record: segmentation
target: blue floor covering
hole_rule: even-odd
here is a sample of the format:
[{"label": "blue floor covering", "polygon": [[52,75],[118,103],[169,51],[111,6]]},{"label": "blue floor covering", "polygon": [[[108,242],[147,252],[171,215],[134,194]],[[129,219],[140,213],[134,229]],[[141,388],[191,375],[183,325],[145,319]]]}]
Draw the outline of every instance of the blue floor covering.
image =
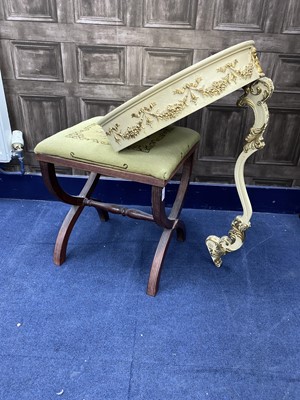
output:
[{"label": "blue floor covering", "polygon": [[158,294],[155,298],[145,295],[150,266],[161,230],[154,224],[113,215],[108,223],[100,223],[96,211],[90,208],[83,212],[70,238],[67,261],[60,268],[53,265],[52,254],[57,232],[68,206],[55,202],[1,199],[0,204],[1,250],[0,265],[0,400],[49,400],[53,399],[92,400],[296,400],[300,399],[300,221],[298,215],[254,213],[244,246],[238,251],[227,255],[220,270],[214,267],[205,246],[205,237],[211,234],[226,235],[236,212],[186,209],[181,213],[187,228],[187,240],[183,243],[172,241],[165,262]]}]

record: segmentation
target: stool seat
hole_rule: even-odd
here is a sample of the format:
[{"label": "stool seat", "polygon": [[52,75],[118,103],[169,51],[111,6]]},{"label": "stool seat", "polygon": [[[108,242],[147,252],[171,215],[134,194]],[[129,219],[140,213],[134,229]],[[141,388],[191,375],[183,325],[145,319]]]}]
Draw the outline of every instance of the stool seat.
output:
[{"label": "stool seat", "polygon": [[167,127],[117,153],[113,150],[101,125],[101,117],[95,117],[80,123],[70,128],[66,129],[47,138],[39,143],[34,150],[36,154],[50,155],[75,161],[84,162],[101,166],[153,177],[165,181],[169,180],[177,169],[178,165],[192,148],[199,140],[199,134],[191,129],[172,126]]},{"label": "stool seat", "polygon": [[[175,230],[178,241],[184,241],[186,236],[184,222],[179,218],[191,173],[194,154],[199,141],[200,135],[191,129],[173,126],[166,127],[118,152],[114,150],[101,126],[101,117],[95,117],[57,133],[41,141],[34,149],[41,168],[44,181],[50,192],[64,202],[72,205],[60,228],[57,238],[54,251],[54,263],[59,266],[65,261],[68,241],[75,224],[85,206],[94,207],[100,216],[101,221],[108,221],[110,213],[119,214],[141,220],[154,222],[163,229],[153,260],[147,287],[147,294],[155,296],[158,290],[161,270],[172,235]],[[151,198],[152,214],[135,209],[103,202],[91,197],[101,175],[118,178],[123,178],[133,181],[148,184],[152,186]],[[68,194],[60,185],[55,172],[55,166],[65,166],[89,172],[89,177],[78,197]],[[173,206],[168,216],[166,214],[163,190],[175,173],[181,173],[181,179]]]}]

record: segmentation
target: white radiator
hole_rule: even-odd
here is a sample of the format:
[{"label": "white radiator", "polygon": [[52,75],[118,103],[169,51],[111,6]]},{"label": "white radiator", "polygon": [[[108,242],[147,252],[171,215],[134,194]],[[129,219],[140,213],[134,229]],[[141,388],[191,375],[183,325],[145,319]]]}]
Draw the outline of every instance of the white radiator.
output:
[{"label": "white radiator", "polygon": [[0,163],[6,163],[11,161],[12,155],[12,134],[10,124],[5,96],[2,79],[1,72],[0,70]]}]

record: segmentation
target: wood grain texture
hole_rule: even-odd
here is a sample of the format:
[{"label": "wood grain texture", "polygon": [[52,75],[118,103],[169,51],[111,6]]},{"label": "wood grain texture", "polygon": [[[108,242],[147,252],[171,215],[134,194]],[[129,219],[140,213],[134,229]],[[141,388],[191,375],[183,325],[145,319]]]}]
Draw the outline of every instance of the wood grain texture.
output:
[{"label": "wood grain texture", "polygon": [[112,25],[125,25],[124,12],[125,7],[126,9],[126,2],[121,1],[117,0],[75,0],[75,14],[77,23],[82,23]]},{"label": "wood grain texture", "polygon": [[7,20],[24,21],[34,21],[53,22],[57,21],[57,17],[56,0],[21,0],[3,0],[3,2],[5,17]]},{"label": "wood grain texture", "polygon": [[12,55],[16,79],[62,81],[63,81],[62,66],[60,44],[58,43],[34,42],[18,42],[14,41],[12,44]]},{"label": "wood grain texture", "polygon": [[286,6],[286,11],[284,19],[282,29],[283,27],[283,33],[290,34],[299,34],[300,30],[300,4],[298,0],[288,0]]},{"label": "wood grain texture", "polygon": [[32,152],[36,144],[48,136],[66,128],[66,109],[64,97],[20,95],[19,98],[21,111],[23,118],[23,122],[25,137],[26,150]]},{"label": "wood grain texture", "polygon": [[103,83],[120,84],[125,83],[125,56],[126,48],[119,46],[78,46],[78,67],[79,83]]},{"label": "wood grain texture", "polygon": [[167,0],[163,1],[157,0],[145,0],[144,7],[144,26],[160,28],[167,27],[185,29],[193,29],[195,25],[195,21],[197,13],[197,0],[188,0],[184,1],[178,0]]},{"label": "wood grain texture", "polygon": [[216,2],[216,8],[214,18],[214,29],[235,31],[263,32],[266,19],[266,0],[257,1],[255,0],[220,0]]},{"label": "wood grain texture", "polygon": [[145,49],[143,60],[143,86],[151,86],[169,77],[185,68],[186,68],[192,64],[193,56],[193,51],[191,50],[177,49],[179,50],[169,49],[157,49],[152,48],[148,49]]},{"label": "wood grain texture", "polygon": [[217,163],[222,163],[225,161],[234,163],[242,149],[242,140],[245,127],[246,111],[237,107],[227,106],[209,106],[203,110],[202,122],[200,132],[202,133],[201,137],[201,141],[198,154],[198,159],[204,161],[211,161],[212,160]]}]

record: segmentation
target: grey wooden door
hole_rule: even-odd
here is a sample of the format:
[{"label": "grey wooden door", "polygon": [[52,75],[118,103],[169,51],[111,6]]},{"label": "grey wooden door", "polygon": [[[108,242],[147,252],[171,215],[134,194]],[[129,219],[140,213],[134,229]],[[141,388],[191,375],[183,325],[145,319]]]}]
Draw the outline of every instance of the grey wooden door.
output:
[{"label": "grey wooden door", "polygon": [[[34,145],[42,139],[81,120],[97,115],[102,115],[152,85],[180,70],[214,53],[239,42],[251,39],[255,41],[265,73],[274,80],[276,90],[270,102],[270,125],[265,135],[267,146],[249,161],[246,168],[247,183],[268,185],[289,186],[300,185],[300,131],[300,81],[299,64],[300,1],[296,0],[117,0],[1,0],[0,5],[0,66],[3,75],[12,127],[24,131],[26,146],[25,158],[27,171],[39,171],[33,152]],[[236,100],[241,93],[235,93],[179,122],[201,132],[202,136],[193,173],[194,181],[217,182],[233,182],[234,162],[243,145],[243,139],[251,124],[251,111],[236,106]]]}]

